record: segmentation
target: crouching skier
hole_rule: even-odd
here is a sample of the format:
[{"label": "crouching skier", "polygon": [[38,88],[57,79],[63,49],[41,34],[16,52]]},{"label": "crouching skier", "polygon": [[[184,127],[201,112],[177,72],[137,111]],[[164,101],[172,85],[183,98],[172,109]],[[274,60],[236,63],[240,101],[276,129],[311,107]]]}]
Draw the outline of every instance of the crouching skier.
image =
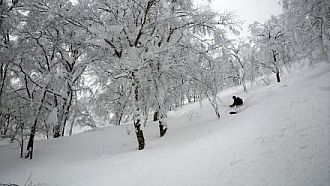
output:
[{"label": "crouching skier", "polygon": [[233,111],[230,112],[230,114],[235,114],[242,110],[243,104],[243,100],[239,97],[234,96],[232,97],[234,101],[232,105],[229,106],[234,109],[233,110]]}]

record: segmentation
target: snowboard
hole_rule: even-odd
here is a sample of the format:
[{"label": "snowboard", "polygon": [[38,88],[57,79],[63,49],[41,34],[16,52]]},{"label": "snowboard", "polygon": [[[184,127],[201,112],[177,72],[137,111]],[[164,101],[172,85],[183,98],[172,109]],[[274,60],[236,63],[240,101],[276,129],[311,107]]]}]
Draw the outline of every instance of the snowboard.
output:
[{"label": "snowboard", "polygon": [[234,107],[232,107],[230,112],[229,113],[229,114],[234,115],[240,112],[244,109],[244,108],[243,104],[242,106]]}]

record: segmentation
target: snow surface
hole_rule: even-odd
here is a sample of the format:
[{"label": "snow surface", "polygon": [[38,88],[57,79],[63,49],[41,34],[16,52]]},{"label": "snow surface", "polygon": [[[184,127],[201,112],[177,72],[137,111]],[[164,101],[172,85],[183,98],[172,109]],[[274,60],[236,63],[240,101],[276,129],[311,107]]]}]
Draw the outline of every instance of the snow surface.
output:
[{"label": "snow surface", "polygon": [[[14,149],[14,145],[0,145],[0,183],[10,183],[23,184],[29,182],[43,185],[145,185],[196,185],[205,186],[209,185],[254,186],[330,186],[330,64],[320,64],[309,69],[283,77],[283,83],[273,83],[268,86],[257,86],[250,88],[247,94],[241,92],[241,88],[228,89],[218,94],[222,101],[221,119],[217,119],[210,105],[206,102],[190,104],[169,114],[169,131],[163,138],[158,138],[158,126],[154,123],[150,122],[144,130],[146,141],[146,149],[139,152],[136,148],[136,139],[133,131],[128,135],[131,125],[100,128],[69,137],[36,142],[34,161],[19,159],[19,149]],[[245,102],[245,109],[237,115],[229,115],[228,105],[233,101],[230,97],[234,94],[243,98]]]}]

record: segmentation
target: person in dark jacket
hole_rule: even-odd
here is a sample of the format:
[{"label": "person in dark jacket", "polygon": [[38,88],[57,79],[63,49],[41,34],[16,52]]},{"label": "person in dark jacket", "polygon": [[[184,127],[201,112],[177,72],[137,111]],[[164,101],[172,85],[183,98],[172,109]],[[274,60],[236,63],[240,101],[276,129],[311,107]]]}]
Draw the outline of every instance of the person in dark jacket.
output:
[{"label": "person in dark jacket", "polygon": [[242,106],[243,104],[243,100],[239,97],[233,96],[232,98],[234,99],[234,103],[231,105],[229,106],[232,107],[236,107],[234,106],[238,107],[236,106]]}]

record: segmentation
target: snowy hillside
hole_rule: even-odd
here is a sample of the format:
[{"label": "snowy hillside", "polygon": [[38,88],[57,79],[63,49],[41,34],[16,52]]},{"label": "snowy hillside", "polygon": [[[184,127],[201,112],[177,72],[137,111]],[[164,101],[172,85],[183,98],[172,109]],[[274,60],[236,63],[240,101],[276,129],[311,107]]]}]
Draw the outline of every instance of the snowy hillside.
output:
[{"label": "snowy hillside", "polygon": [[[19,159],[18,149],[14,149],[14,145],[0,146],[0,183],[11,183],[20,184],[29,183],[45,185],[156,185],[198,185],[202,186],[215,185],[288,186],[309,186],[314,185],[325,186],[330,185],[330,64],[319,64],[312,69],[286,76],[281,83],[273,83],[268,86],[260,86],[252,89],[246,94],[234,89],[226,90],[219,95],[223,101],[220,119],[216,119],[214,112],[208,102],[192,104],[169,114],[169,129],[164,138],[158,138],[158,125],[151,123],[144,129],[146,141],[146,148],[138,152],[134,132],[128,133],[134,127],[130,125],[102,128],[63,138],[35,142],[35,156],[33,160],[27,160]],[[228,107],[231,103],[231,97],[234,93],[245,100],[245,109],[237,115],[229,115]]]}]

